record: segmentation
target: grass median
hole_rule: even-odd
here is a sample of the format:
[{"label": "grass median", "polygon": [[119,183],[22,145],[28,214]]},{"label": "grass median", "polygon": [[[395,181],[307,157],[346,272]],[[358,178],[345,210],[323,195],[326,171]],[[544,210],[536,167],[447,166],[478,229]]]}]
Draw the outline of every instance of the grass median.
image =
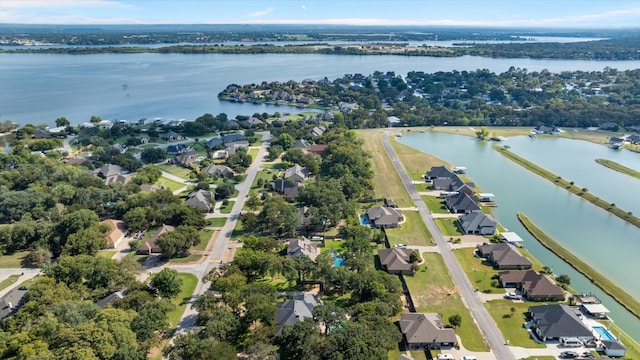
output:
[{"label": "grass median", "polygon": [[631,176],[637,179],[640,179],[640,172],[633,169],[629,168],[614,161],[605,159],[596,159],[595,161],[599,164],[611,169],[617,171],[626,175]]},{"label": "grass median", "polygon": [[616,300],[621,305],[637,317],[640,318],[640,302],[590,266],[547,235],[522,213],[517,213],[518,218],[525,228],[544,246],[570,265],[597,286]]},{"label": "grass median", "polygon": [[494,145],[493,148],[501,154],[509,159],[540,176],[550,181],[572,193],[620,218],[621,219],[628,222],[633,225],[640,228],[640,219],[631,213],[619,208],[613,203],[608,202],[588,192],[588,188],[581,188],[573,183],[568,181],[537,165],[517,155],[503,147]]}]

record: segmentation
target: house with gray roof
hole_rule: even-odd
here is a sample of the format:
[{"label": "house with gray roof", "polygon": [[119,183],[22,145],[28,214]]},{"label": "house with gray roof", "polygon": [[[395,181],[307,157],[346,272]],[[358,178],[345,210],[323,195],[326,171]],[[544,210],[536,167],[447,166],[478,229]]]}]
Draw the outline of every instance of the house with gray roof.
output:
[{"label": "house with gray roof", "polygon": [[366,214],[372,227],[379,228],[393,228],[397,227],[399,223],[403,220],[403,216],[400,210],[395,208],[381,206],[371,208],[367,209]]},{"label": "house with gray roof", "polygon": [[163,224],[154,234],[144,241],[144,243],[140,246],[136,252],[137,255],[150,255],[153,253],[161,253],[162,251],[160,247],[156,243],[157,239],[164,233],[175,231],[175,227],[168,225]]},{"label": "house with gray roof", "polygon": [[454,176],[455,174],[448,168],[444,166],[435,166],[430,169],[424,176],[425,180],[427,180],[431,181],[435,179],[444,178],[450,178]]},{"label": "house with gray roof", "polygon": [[626,349],[624,345],[618,340],[601,340],[602,346],[606,355],[612,357],[624,357],[626,354]]},{"label": "house with gray roof", "polygon": [[310,240],[305,237],[299,237],[301,238],[291,239],[289,242],[287,250],[287,257],[292,257],[305,256],[309,257],[313,262],[321,252],[316,245]]},{"label": "house with gray roof", "polygon": [[214,194],[210,191],[204,190],[198,190],[189,194],[187,199],[184,203],[184,205],[194,207],[203,210],[208,213],[213,211],[213,203],[215,202],[215,198]]},{"label": "house with gray roof", "polygon": [[560,133],[561,132],[559,128],[554,125],[550,126],[542,125],[538,125],[534,130],[536,133],[541,134],[551,134],[555,135]]},{"label": "house with gray roof", "polygon": [[174,141],[183,140],[184,138],[183,136],[173,131],[168,131],[162,135],[162,138],[167,141]]},{"label": "house with gray roof", "polygon": [[310,294],[301,294],[293,297],[293,299],[276,304],[276,325],[275,332],[276,336],[280,335],[284,326],[293,326],[294,324],[307,318],[312,318],[312,310],[318,305],[318,301],[316,297]]},{"label": "house with gray roof", "polygon": [[303,150],[307,150],[308,149],[310,145],[308,141],[305,139],[298,139],[294,142],[293,147],[294,148]]},{"label": "house with gray roof", "polygon": [[223,141],[222,137],[218,136],[214,136],[206,142],[206,146],[210,149],[218,149],[223,147]]},{"label": "house with gray roof", "polygon": [[497,221],[490,215],[479,212],[470,212],[472,213],[465,214],[458,218],[456,222],[459,227],[464,234],[468,234],[491,235],[495,233],[497,225]]},{"label": "house with gray roof", "polygon": [[564,301],[564,290],[547,277],[532,270],[526,271],[507,271],[498,273],[499,284],[505,288],[515,288],[522,292],[524,298],[531,301]]},{"label": "house with gray roof", "polygon": [[453,347],[457,342],[455,331],[453,328],[445,328],[440,314],[434,313],[402,313],[399,323],[402,334],[409,349],[439,349],[445,347]]},{"label": "house with gray roof", "polygon": [[488,244],[486,243],[479,246],[477,251],[479,255],[494,264],[494,267],[498,269],[511,270],[522,270],[531,269],[533,264],[530,260],[522,256],[514,246],[508,243]]},{"label": "house with gray roof", "polygon": [[126,172],[121,166],[112,164],[108,164],[103,166],[96,171],[97,175],[105,179],[111,176],[124,174]]},{"label": "house with gray roof", "polygon": [[445,203],[447,207],[453,213],[464,213],[466,214],[474,212],[479,212],[481,209],[477,203],[475,199],[466,193],[460,193],[453,195],[446,198]]},{"label": "house with gray roof", "polygon": [[219,165],[213,164],[201,169],[201,172],[207,173],[210,176],[214,176],[230,178],[234,176],[235,176],[235,172],[229,167],[224,165]]},{"label": "house with gray roof", "polygon": [[134,175],[126,174],[117,174],[119,175],[114,175],[106,177],[105,180],[105,185],[117,184],[121,184],[124,185],[128,183],[132,180],[133,176]]},{"label": "house with gray roof", "polygon": [[552,305],[545,305],[529,307],[529,312],[531,315],[532,321],[531,330],[543,341],[553,340],[562,341],[563,339],[576,338],[583,342],[587,342],[593,339],[593,335],[590,329],[587,328],[572,308],[563,304],[556,304]]},{"label": "house with gray roof", "polygon": [[410,261],[411,254],[414,250],[403,248],[396,248],[384,249],[378,250],[378,256],[381,264],[389,274],[395,274],[414,275],[413,265]]},{"label": "house with gray roof", "polygon": [[309,169],[296,164],[295,165],[286,170],[283,177],[285,180],[293,182],[301,182],[305,180],[309,177]]},{"label": "house with gray roof", "polygon": [[241,133],[231,133],[222,136],[223,143],[225,147],[248,147],[249,143],[245,135]]},{"label": "house with gray roof", "polygon": [[317,137],[323,135],[326,130],[327,129],[323,126],[316,126],[318,127],[313,127],[310,131],[310,136],[315,137]]},{"label": "house with gray roof", "polygon": [[190,148],[189,146],[185,144],[177,144],[175,145],[171,145],[167,147],[166,153],[171,155],[175,155],[183,153],[191,149]]},{"label": "house with gray roof", "polygon": [[291,200],[297,198],[300,190],[303,186],[303,184],[299,182],[293,182],[281,179],[277,179],[272,185],[272,189],[276,192],[283,195],[287,200]]},{"label": "house with gray roof", "polygon": [[188,167],[199,162],[198,158],[198,154],[196,150],[189,150],[179,154],[169,161],[172,164],[181,166],[186,167]]}]

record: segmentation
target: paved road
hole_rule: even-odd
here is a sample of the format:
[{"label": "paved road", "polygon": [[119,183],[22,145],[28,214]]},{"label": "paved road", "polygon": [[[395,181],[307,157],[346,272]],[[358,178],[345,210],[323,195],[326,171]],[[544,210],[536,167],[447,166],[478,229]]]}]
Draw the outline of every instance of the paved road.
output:
[{"label": "paved road", "polygon": [[402,165],[396,156],[388,140],[389,133],[385,133],[382,138],[383,145],[411,198],[417,206],[420,214],[429,231],[432,235],[439,249],[445,263],[452,275],[460,291],[463,300],[468,308],[497,359],[504,360],[516,359],[515,357],[507,345],[505,345],[505,340],[495,323],[483,305],[480,299],[475,292],[475,288],[468,279],[454,255],[444,236],[433,219],[429,211]]},{"label": "paved road", "polygon": [[252,184],[267,152],[270,136],[269,132],[263,132],[262,145],[255,160],[247,170],[245,181],[235,186],[239,192],[238,196],[227,221],[220,231],[209,254],[202,263],[194,265],[186,265],[182,266],[172,265],[170,267],[181,272],[186,272],[194,274],[198,277],[198,283],[190,301],[185,310],[178,326],[171,341],[180,334],[188,332],[195,326],[197,318],[197,312],[193,305],[196,299],[206,292],[209,287],[210,283],[203,283],[202,278],[212,270],[219,267],[221,264],[224,251],[228,248],[228,244],[250,190]]}]

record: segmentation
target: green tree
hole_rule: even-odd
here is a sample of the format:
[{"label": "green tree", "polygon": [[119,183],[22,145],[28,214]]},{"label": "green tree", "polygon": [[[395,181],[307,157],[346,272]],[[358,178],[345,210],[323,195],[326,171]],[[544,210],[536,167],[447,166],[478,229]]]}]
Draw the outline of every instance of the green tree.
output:
[{"label": "green tree", "polygon": [[230,198],[234,193],[236,189],[233,183],[225,181],[225,182],[217,186],[215,190],[215,196],[216,200],[222,200]]},{"label": "green tree", "polygon": [[458,314],[454,314],[454,315],[449,316],[448,320],[450,325],[455,328],[459,327],[460,326],[462,321],[462,317]]},{"label": "green tree", "polygon": [[70,125],[70,121],[66,118],[64,117],[60,117],[55,120],[55,123],[57,127],[61,127],[65,126],[65,127]]},{"label": "green tree", "polygon": [[489,136],[489,131],[487,127],[486,126],[482,126],[479,130],[477,130],[475,134],[476,134],[477,138],[484,140]]},{"label": "green tree", "polygon": [[94,255],[96,251],[105,248],[107,244],[104,229],[100,226],[93,226],[86,229],[82,229],[75,233],[70,235],[67,240],[62,249],[62,255],[69,255],[73,256],[81,254],[90,255]]},{"label": "green tree", "polygon": [[233,346],[226,343],[216,341],[210,338],[199,338],[196,333],[195,334],[181,335],[175,339],[174,344],[164,351],[164,355],[170,360],[212,359],[221,360],[237,360],[237,351]]},{"label": "green tree", "polygon": [[140,157],[146,164],[158,163],[162,161],[166,158],[166,154],[164,150],[160,148],[146,148],[140,153]]},{"label": "green tree", "polygon": [[166,298],[173,298],[179,294],[181,290],[182,281],[179,277],[177,271],[169,268],[165,268],[162,270],[152,278],[150,282],[150,286],[156,290],[161,297]]},{"label": "green tree", "polygon": [[570,285],[571,281],[569,276],[565,274],[562,274],[556,277],[556,281],[557,281],[562,284],[567,285],[567,286]]}]

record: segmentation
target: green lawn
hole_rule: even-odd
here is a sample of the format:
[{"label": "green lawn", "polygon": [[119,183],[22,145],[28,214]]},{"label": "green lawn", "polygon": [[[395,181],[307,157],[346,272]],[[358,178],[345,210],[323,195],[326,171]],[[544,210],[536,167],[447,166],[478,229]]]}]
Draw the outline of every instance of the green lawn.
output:
[{"label": "green lawn", "polygon": [[171,258],[169,261],[171,263],[185,263],[196,262],[200,260],[204,255],[198,254],[182,254],[184,255],[179,255]]},{"label": "green lawn", "polygon": [[429,154],[423,153],[416,149],[397,142],[395,137],[390,137],[390,143],[396,155],[412,180],[424,180],[423,175],[434,166],[451,166],[444,161]]},{"label": "green lawn", "polygon": [[276,170],[262,170],[257,172],[256,178],[254,180],[250,189],[249,195],[261,190],[265,190],[264,186],[257,186],[259,179],[262,179],[265,183],[269,183],[269,184],[273,182],[273,176],[279,177],[281,172]]},{"label": "green lawn", "polygon": [[24,251],[20,252],[17,252],[13,254],[9,255],[0,255],[0,268],[21,268],[25,267],[22,262],[24,258],[28,255],[29,251]]},{"label": "green lawn", "polygon": [[198,155],[207,158],[208,156],[208,149],[206,146],[206,142],[201,141],[197,142],[195,142],[187,144],[193,148],[193,149],[197,151]]},{"label": "green lawn", "polygon": [[344,241],[326,240],[325,242],[325,246],[322,248],[320,248],[321,252],[329,251],[332,249],[337,253],[341,253],[343,250],[345,243]]},{"label": "green lawn", "polygon": [[498,326],[506,340],[509,340],[511,346],[515,346],[529,348],[544,348],[547,346],[538,343],[531,338],[528,331],[524,327],[525,319],[525,315],[528,311],[528,309],[531,304],[526,302],[516,302],[509,300],[494,300],[484,303],[488,311]]},{"label": "green lawn", "polygon": [[398,228],[388,229],[386,230],[389,240],[391,246],[398,244],[417,245],[423,246],[434,245],[433,239],[431,235],[428,231],[418,211],[402,211],[405,218],[405,223],[400,224]]},{"label": "green lawn", "polygon": [[296,281],[289,282],[283,277],[278,277],[271,279],[270,277],[266,277],[255,281],[261,283],[267,283],[273,286],[278,292],[295,291],[301,291],[305,289],[304,286],[297,285]]},{"label": "green lawn", "polygon": [[260,134],[255,134],[255,136],[256,140],[249,145],[253,146],[259,146],[261,144],[263,136]]},{"label": "green lawn", "polygon": [[28,289],[30,288],[35,281],[39,279],[39,275],[24,281],[20,283],[20,286],[22,286]]},{"label": "green lawn", "polygon": [[211,219],[207,219],[207,222],[208,226],[217,227],[223,227],[227,220],[227,218],[209,218]]},{"label": "green lawn", "polygon": [[170,328],[175,328],[179,322],[188,302],[189,302],[197,284],[198,279],[195,275],[186,273],[179,273],[178,277],[182,280],[181,291],[176,298],[172,300],[172,304],[176,305],[176,309],[172,311],[167,314]]},{"label": "green lawn", "polygon": [[462,340],[463,346],[470,351],[489,351],[488,346],[472,319],[471,315],[465,306],[457,289],[453,282],[440,254],[427,252],[422,254],[426,264],[421,266],[414,276],[404,276],[417,312],[435,312],[441,315],[444,322],[448,324],[448,318],[458,313],[462,318],[461,326],[455,330]]},{"label": "green lawn", "polygon": [[199,231],[200,239],[200,243],[196,246],[190,248],[190,250],[194,250],[203,251],[205,250],[210,239],[214,231],[212,230],[201,230]]},{"label": "green lawn", "polygon": [[505,293],[505,288],[491,287],[492,277],[500,271],[494,269],[491,265],[489,265],[482,259],[474,256],[474,248],[463,248],[454,250],[454,254],[470,281],[479,291],[491,293]]},{"label": "green lawn", "polygon": [[442,232],[445,236],[459,236],[463,235],[459,230],[455,222],[456,219],[450,218],[440,218],[434,220]]},{"label": "green lawn", "polygon": [[191,169],[184,168],[179,166],[166,164],[160,164],[162,165],[158,165],[158,166],[161,170],[183,179],[188,180],[190,179],[190,175],[192,171]]},{"label": "green lawn", "polygon": [[115,250],[99,250],[96,254],[97,256],[109,259],[113,258],[113,256],[119,251]]},{"label": "green lawn", "polygon": [[259,149],[253,148],[254,149],[249,149],[248,154],[250,155],[252,159],[252,163],[255,162],[259,151]]},{"label": "green lawn", "polygon": [[445,204],[445,203],[444,199],[441,199],[434,196],[421,196],[422,200],[423,200],[430,211],[431,212],[437,214],[448,214],[450,213]]},{"label": "green lawn", "polygon": [[235,203],[235,201],[228,201],[228,204],[226,205],[222,205],[220,211],[223,214],[229,214],[231,211]]},{"label": "green lawn", "polygon": [[0,282],[0,290],[2,290],[12,285],[17,282],[20,277],[20,275],[10,275],[10,276]]},{"label": "green lawn", "polygon": [[161,176],[154,184],[154,185],[163,184],[166,188],[172,192],[177,190],[187,185],[174,181],[163,176]]}]

